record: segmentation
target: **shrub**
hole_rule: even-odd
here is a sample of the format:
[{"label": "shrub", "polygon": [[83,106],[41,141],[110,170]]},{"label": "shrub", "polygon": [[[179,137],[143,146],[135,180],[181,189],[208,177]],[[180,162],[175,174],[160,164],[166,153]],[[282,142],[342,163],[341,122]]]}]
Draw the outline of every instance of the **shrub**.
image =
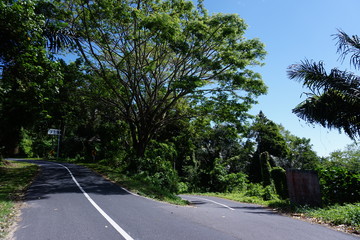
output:
[{"label": "shrub", "polygon": [[228,192],[241,191],[245,189],[248,181],[247,179],[247,175],[243,173],[239,172],[240,173],[231,173],[225,176],[225,181],[226,191]]},{"label": "shrub", "polygon": [[264,189],[262,185],[258,183],[248,183],[246,191],[245,196],[254,197],[262,198],[262,197],[264,193]]},{"label": "shrub", "polygon": [[174,193],[178,191],[178,176],[172,164],[174,160],[176,155],[176,151],[173,144],[169,143],[161,143],[154,141],[152,141],[143,158],[138,158],[137,161],[140,165],[140,172],[148,176],[148,180],[153,184],[157,186],[162,189],[165,189],[169,191]]},{"label": "shrub", "polygon": [[276,190],[276,193],[283,199],[284,199],[288,198],[288,193],[286,177],[286,172],[283,168],[279,167],[274,167],[271,171],[271,176],[273,180],[274,185]]},{"label": "shrub", "polygon": [[323,197],[323,201],[328,204],[339,203],[353,203],[359,201],[360,197],[360,174],[350,171],[343,167],[333,166],[334,167],[322,168],[317,169],[317,171],[319,176],[321,189]]},{"label": "shrub", "polygon": [[33,141],[31,137],[26,130],[22,128],[21,131],[21,140],[19,146],[20,144],[20,149],[21,153],[25,155],[27,157],[32,157],[34,156],[33,149]]},{"label": "shrub", "polygon": [[186,183],[182,182],[178,182],[178,188],[177,186],[178,190],[178,193],[187,193],[189,189],[188,185]]},{"label": "shrub", "polygon": [[247,185],[247,189],[245,193],[245,196],[252,197],[256,197],[262,199],[266,201],[271,200],[278,200],[279,198],[279,197],[276,193],[274,185],[272,185],[272,184],[265,187],[258,183],[250,183],[248,184]]},{"label": "shrub", "polygon": [[274,185],[270,184],[272,185],[267,185],[264,189],[262,197],[265,201],[274,200],[278,200],[279,198],[279,197],[276,193],[276,191]]}]

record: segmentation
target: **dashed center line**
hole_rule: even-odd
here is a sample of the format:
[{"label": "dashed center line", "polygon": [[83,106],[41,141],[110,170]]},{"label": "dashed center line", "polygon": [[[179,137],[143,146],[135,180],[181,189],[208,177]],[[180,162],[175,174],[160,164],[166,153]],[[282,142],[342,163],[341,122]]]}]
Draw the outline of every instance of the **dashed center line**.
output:
[{"label": "dashed center line", "polygon": [[222,206],[229,209],[230,210],[235,210],[235,209],[228,206],[224,204],[208,199],[199,197],[192,196],[188,196],[188,197],[202,200],[214,203],[215,204]]}]

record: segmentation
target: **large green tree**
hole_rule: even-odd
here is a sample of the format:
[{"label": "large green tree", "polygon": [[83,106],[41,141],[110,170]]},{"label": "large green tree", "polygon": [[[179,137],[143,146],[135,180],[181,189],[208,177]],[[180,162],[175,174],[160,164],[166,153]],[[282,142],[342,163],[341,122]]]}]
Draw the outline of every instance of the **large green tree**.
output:
[{"label": "large green tree", "polygon": [[[306,60],[298,64],[290,65],[288,72],[289,78],[298,80],[312,92],[307,93],[307,99],[294,108],[293,111],[299,117],[311,123],[319,123],[324,127],[342,130],[352,139],[360,138],[360,77],[351,72],[345,71],[334,68],[328,73],[325,69],[323,62],[316,63]],[[344,59],[350,54],[350,63],[358,70],[360,66],[360,39],[357,35],[350,36],[340,30],[336,36],[338,40],[338,51]]]},{"label": "large green tree", "polygon": [[316,168],[320,161],[320,159],[315,152],[312,147],[311,140],[306,138],[301,138],[296,136],[292,134],[282,126],[280,124],[280,131],[284,138],[286,142],[289,149],[288,154],[282,157],[276,158],[277,165],[285,169],[290,168],[305,169],[312,170]]},{"label": "large green tree", "polygon": [[231,14],[219,14],[209,15],[203,7],[201,0],[196,8],[191,0],[100,0],[96,1],[72,0],[70,1],[58,1],[61,8],[69,10],[68,22],[71,26],[71,30],[79,36],[78,45],[79,53],[85,60],[90,70],[99,76],[99,80],[93,82],[101,91],[97,97],[115,111],[119,119],[127,123],[131,136],[133,148],[137,156],[143,156],[149,142],[164,128],[180,118],[190,118],[197,115],[183,114],[181,105],[184,100],[195,109],[201,105],[207,106],[207,114],[217,121],[241,121],[247,117],[246,112],[255,101],[256,96],[265,93],[266,89],[260,76],[248,69],[248,66],[258,65],[265,53],[263,44],[258,39],[245,39],[244,34],[247,26],[239,16]]},{"label": "large green tree", "polygon": [[331,153],[329,157],[325,158],[321,164],[325,167],[341,167],[353,172],[360,173],[360,146],[354,143],[347,146],[346,146],[344,150],[338,150]]},{"label": "large green tree", "polygon": [[287,144],[283,135],[281,134],[280,127],[275,123],[266,117],[261,110],[250,129],[249,138],[254,140],[256,144],[256,150],[253,155],[252,160],[249,166],[249,176],[251,180],[255,182],[259,182],[264,181],[264,170],[268,168],[268,162],[263,162],[264,159],[267,159],[273,168],[275,166],[275,162],[274,158],[280,158],[287,157],[289,152],[289,148]]},{"label": "large green tree", "polygon": [[250,130],[250,136],[255,140],[257,144],[257,148],[256,153],[260,154],[265,151],[269,153],[270,155],[278,157],[283,157],[287,156],[289,150],[284,137],[281,133],[281,128],[275,123],[271,120],[266,117],[262,111],[256,116],[255,121]]},{"label": "large green tree", "polygon": [[17,152],[17,148],[20,138],[20,129],[29,127],[39,118],[43,118],[47,116],[46,109],[44,109],[44,104],[54,91],[57,83],[61,78],[57,63],[50,61],[46,51],[46,40],[43,35],[43,28],[45,25],[45,19],[43,15],[36,13],[36,3],[32,1],[0,1],[0,63],[1,67],[0,84],[0,146],[5,146],[5,154],[12,154]]},{"label": "large green tree", "polygon": [[22,129],[28,129],[33,128],[35,124],[40,125],[47,119],[50,118],[48,106],[52,105],[51,98],[58,93],[62,83],[62,75],[60,71],[60,64],[54,60],[52,52],[56,52],[65,47],[70,46],[74,38],[66,28],[66,24],[60,21],[62,15],[53,4],[47,1],[37,0],[16,1],[16,0],[0,1],[0,121],[0,145],[5,147],[4,153],[8,155],[16,153],[21,136]]}]

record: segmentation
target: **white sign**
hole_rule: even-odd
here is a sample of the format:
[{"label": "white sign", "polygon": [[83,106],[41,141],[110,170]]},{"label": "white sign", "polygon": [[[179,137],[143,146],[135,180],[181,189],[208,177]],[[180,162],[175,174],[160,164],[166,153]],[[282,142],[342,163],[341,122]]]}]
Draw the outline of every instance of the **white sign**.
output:
[{"label": "white sign", "polygon": [[49,135],[61,135],[61,130],[57,129],[49,129],[48,132]]}]

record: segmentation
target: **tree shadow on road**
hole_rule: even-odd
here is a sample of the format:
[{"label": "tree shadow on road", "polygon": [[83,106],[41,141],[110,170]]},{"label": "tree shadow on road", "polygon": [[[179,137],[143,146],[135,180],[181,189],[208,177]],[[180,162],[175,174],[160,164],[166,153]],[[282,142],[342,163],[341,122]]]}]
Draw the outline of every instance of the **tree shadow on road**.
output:
[{"label": "tree shadow on road", "polygon": [[[26,201],[43,199],[46,198],[53,194],[76,193],[83,193],[76,184],[68,170],[59,164],[43,161],[35,161],[27,160],[25,161],[40,165],[40,173],[28,190],[25,196]],[[128,195],[129,193],[124,190],[119,186],[105,179],[101,176],[84,167],[71,164],[61,164],[68,168],[77,182],[78,182],[85,192],[89,194],[110,195]]]}]

